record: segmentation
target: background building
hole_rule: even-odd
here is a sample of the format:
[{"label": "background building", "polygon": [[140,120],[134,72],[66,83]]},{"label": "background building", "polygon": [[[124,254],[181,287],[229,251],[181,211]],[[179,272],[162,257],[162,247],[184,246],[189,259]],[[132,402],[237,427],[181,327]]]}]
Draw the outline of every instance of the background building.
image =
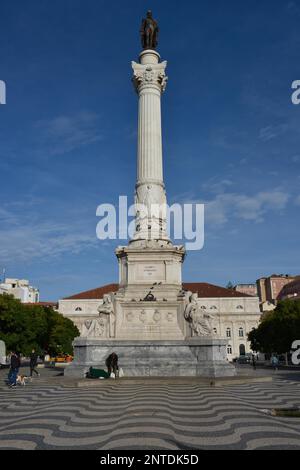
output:
[{"label": "background building", "polygon": [[266,305],[268,302],[276,305],[277,301],[280,300],[281,293],[284,287],[288,284],[295,280],[295,276],[286,275],[282,275],[284,274],[278,275],[274,274],[268,277],[264,277],[257,280],[257,290],[260,301],[261,306]]},{"label": "background building", "polygon": [[[254,328],[258,326],[261,316],[258,297],[250,296],[243,293],[206,283],[183,283],[183,290],[194,292],[198,294],[198,301],[200,308],[213,316],[213,326],[215,334],[228,340],[227,352],[228,360],[231,360],[236,357],[251,352],[250,348],[250,344],[247,340],[247,334]],[[117,291],[119,286],[116,284],[112,284],[91,290],[79,293],[59,301],[59,312],[73,321],[81,333],[84,328],[84,324],[90,322],[99,317],[98,308],[103,302],[103,296],[113,291]]]},{"label": "background building", "polygon": [[257,296],[257,285],[254,283],[250,283],[248,284],[238,284],[232,288],[235,289],[233,290],[252,296]]},{"label": "background building", "polygon": [[279,298],[281,300],[289,299],[294,300],[300,300],[300,276],[297,276],[293,281],[285,285],[281,291]]},{"label": "background building", "polygon": [[39,303],[39,290],[36,288],[29,285],[29,281],[22,279],[23,280],[12,278],[6,278],[4,282],[0,284],[0,294],[4,294],[4,293],[12,295],[17,299],[18,299],[23,303]]}]

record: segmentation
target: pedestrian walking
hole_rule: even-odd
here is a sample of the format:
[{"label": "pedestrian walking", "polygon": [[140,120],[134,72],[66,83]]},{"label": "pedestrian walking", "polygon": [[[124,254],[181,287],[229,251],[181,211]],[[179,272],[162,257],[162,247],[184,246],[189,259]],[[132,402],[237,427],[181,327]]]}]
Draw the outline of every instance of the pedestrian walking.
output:
[{"label": "pedestrian walking", "polygon": [[278,365],[279,361],[277,357],[276,356],[272,356],[271,361],[272,366],[274,370],[278,370]]},{"label": "pedestrian walking", "polygon": [[36,369],[38,360],[38,356],[33,348],[31,355],[30,356],[30,377],[32,377],[34,371],[37,376],[41,376],[40,375]]},{"label": "pedestrian walking", "polygon": [[252,355],[252,365],[254,370],[256,370],[256,357],[253,353]]},{"label": "pedestrian walking", "polygon": [[17,386],[16,382],[17,380],[17,376],[19,372],[20,364],[20,359],[18,355],[17,355],[15,351],[12,351],[11,354],[10,365],[10,369],[8,377],[9,385],[13,388]]}]

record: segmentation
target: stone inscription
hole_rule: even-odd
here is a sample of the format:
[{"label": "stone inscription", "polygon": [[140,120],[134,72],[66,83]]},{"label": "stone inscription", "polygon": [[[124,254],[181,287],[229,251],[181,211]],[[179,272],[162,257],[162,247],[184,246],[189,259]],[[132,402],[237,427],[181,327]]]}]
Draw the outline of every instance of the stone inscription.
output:
[{"label": "stone inscription", "polygon": [[146,264],[138,266],[137,275],[139,280],[150,280],[157,281],[164,280],[165,278],[165,270],[163,265],[161,264]]}]

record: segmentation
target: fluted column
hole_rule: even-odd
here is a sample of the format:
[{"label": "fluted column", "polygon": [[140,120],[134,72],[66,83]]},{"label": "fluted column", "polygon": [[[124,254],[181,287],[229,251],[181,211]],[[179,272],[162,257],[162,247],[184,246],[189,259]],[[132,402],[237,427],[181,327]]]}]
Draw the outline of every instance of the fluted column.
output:
[{"label": "fluted column", "polygon": [[[138,142],[136,200],[136,231],[134,239],[167,239],[166,228],[166,218],[164,209],[166,202],[165,188],[163,178],[162,141],[161,116],[161,94],[165,90],[167,79],[165,72],[167,61],[160,62],[160,56],[155,50],[145,50],[140,55],[140,63],[132,62],[133,71],[134,71],[133,81],[139,97]],[[160,216],[150,211],[150,208],[154,206],[161,206]],[[141,210],[141,205],[149,209],[147,214]]]}]

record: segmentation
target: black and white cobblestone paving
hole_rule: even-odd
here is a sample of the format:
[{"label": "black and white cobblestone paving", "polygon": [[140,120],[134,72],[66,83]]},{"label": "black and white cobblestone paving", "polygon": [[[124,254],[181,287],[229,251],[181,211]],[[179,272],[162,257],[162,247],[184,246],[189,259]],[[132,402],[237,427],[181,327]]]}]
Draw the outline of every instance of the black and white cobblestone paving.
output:
[{"label": "black and white cobblestone paving", "polygon": [[161,450],[270,449],[300,449],[300,419],[272,417],[263,411],[277,407],[294,407],[300,405],[300,382],[277,377],[273,382],[223,386],[216,388],[201,384],[187,383],[120,384],[112,381],[96,388],[78,388],[74,386],[65,387],[62,378],[56,381],[41,377],[26,386],[10,390],[2,383],[0,389],[0,449],[96,449],[109,450],[126,449]]}]

